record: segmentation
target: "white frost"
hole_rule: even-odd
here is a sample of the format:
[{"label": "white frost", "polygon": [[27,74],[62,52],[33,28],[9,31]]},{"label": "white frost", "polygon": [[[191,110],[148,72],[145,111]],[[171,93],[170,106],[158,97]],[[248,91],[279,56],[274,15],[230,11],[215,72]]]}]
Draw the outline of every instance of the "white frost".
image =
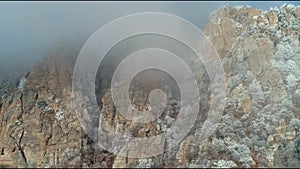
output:
[{"label": "white frost", "polygon": [[219,160],[219,161],[215,163],[216,167],[219,168],[228,168],[237,167],[237,166],[234,162],[230,160],[230,161],[223,160]]},{"label": "white frost", "polygon": [[64,115],[62,111],[58,112],[57,112],[55,116],[55,118],[59,121],[63,119],[64,119]]},{"label": "white frost", "polygon": [[23,76],[19,83],[18,88],[20,91],[24,91],[26,83],[26,78],[24,77]]},{"label": "white frost", "polygon": [[286,7],[288,11],[293,11],[295,8],[296,7],[292,4],[288,4],[290,5],[286,5],[288,6]]},{"label": "white frost", "polygon": [[294,86],[295,86],[299,83],[297,81],[299,80],[294,76],[296,75],[290,74],[289,74],[286,80],[287,80],[288,85],[293,87]]}]

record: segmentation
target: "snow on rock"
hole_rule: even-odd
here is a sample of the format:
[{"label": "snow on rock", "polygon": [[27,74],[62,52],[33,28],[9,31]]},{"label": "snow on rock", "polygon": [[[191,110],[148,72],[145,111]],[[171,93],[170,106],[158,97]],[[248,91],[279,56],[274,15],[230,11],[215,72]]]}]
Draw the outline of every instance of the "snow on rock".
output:
[{"label": "snow on rock", "polygon": [[22,91],[25,89],[26,84],[26,80],[27,80],[25,76],[23,76],[19,83],[18,88],[21,92]]},{"label": "snow on rock", "polygon": [[57,112],[55,115],[55,118],[59,121],[63,119],[64,119],[64,112],[60,111],[61,112]]}]

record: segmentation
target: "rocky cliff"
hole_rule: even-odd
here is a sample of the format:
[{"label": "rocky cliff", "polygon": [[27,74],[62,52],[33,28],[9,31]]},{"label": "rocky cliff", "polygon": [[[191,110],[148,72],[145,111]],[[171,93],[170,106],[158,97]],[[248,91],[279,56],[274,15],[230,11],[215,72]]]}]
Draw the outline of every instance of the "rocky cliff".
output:
[{"label": "rocky cliff", "polygon": [[[73,109],[71,97],[71,77],[77,53],[64,47],[59,48],[43,61],[37,64],[21,79],[17,91],[2,95],[0,105],[0,166],[29,167],[295,167],[300,166],[300,55],[300,7],[295,7],[291,5],[285,5],[278,9],[274,8],[266,11],[245,7],[238,8],[222,7],[213,14],[204,31],[214,45],[221,58],[225,71],[228,85],[226,103],[222,118],[216,130],[210,138],[199,144],[198,139],[201,126],[196,125],[186,138],[172,151],[150,158],[135,159],[118,156],[99,148],[84,132]],[[115,109],[112,100],[110,91],[103,88],[99,93],[99,106],[106,120],[116,130],[126,130],[136,137],[149,137],[162,132],[171,125],[178,115],[178,101],[174,96],[159,123],[150,123],[140,126],[136,126],[122,117]],[[141,84],[136,84],[132,92],[137,105],[142,109],[142,103],[145,99],[145,95],[140,89]],[[203,95],[209,95],[208,84],[204,84]],[[148,84],[147,78],[140,77],[144,84]],[[204,115],[208,108],[204,105],[202,110]],[[151,84],[148,89],[155,87],[159,84]],[[207,78],[205,74],[199,77]]]}]

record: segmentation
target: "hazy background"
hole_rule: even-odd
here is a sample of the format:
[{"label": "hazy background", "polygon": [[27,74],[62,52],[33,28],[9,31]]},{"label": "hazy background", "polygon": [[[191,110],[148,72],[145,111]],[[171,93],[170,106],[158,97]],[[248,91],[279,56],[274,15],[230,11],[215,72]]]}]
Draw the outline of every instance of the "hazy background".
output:
[{"label": "hazy background", "polygon": [[48,50],[57,44],[62,43],[66,38],[70,42],[79,44],[83,44],[95,31],[105,24],[124,15],[140,12],[162,12],[174,14],[182,17],[190,21],[197,26],[201,28],[205,25],[211,12],[217,9],[221,6],[228,5],[232,6],[239,5],[249,5],[256,8],[265,9],[276,6],[279,8],[283,3],[291,3],[296,5],[300,5],[300,2],[255,2],[250,2],[0,2],[0,81],[6,77],[10,77],[14,75],[21,75],[26,71],[30,70],[30,67],[39,60],[46,56]]}]

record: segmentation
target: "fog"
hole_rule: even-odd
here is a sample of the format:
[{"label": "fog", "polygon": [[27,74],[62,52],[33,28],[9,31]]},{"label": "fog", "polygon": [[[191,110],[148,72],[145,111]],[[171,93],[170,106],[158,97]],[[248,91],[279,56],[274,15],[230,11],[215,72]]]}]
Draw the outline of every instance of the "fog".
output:
[{"label": "fog", "polygon": [[[257,8],[268,9],[273,6],[279,6],[286,2],[0,2],[0,76],[5,76],[10,77],[14,75],[22,74],[29,70],[33,64],[46,56],[48,51],[56,44],[60,42],[64,39],[68,39],[68,42],[82,45],[94,32],[107,23],[122,16],[139,12],[163,12],[173,14],[184,18],[201,28],[206,24],[211,12],[219,8],[220,6],[229,5],[233,6],[238,5],[249,5]],[[295,4],[300,2],[289,2]]]}]

